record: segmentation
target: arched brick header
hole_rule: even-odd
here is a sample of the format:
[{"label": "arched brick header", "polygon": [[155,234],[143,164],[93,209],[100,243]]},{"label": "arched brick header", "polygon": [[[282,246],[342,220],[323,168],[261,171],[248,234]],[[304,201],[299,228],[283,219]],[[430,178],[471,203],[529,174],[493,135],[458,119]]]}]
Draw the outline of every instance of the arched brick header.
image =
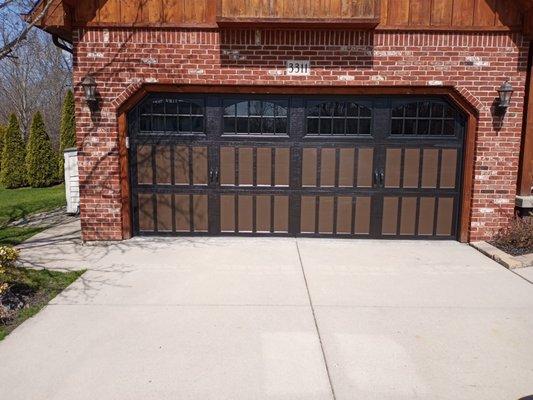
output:
[{"label": "arched brick header", "polygon": [[118,108],[123,104],[127,103],[132,96],[137,92],[141,90],[143,86],[143,82],[136,82],[138,83],[133,83],[131,84],[123,91],[117,97],[112,103],[112,107]]},{"label": "arched brick header", "polygon": [[113,101],[113,105],[117,110],[119,114],[129,111],[148,93],[222,93],[275,94],[304,94],[375,95],[407,95],[412,94],[446,96],[466,112],[471,113],[477,116],[484,106],[481,102],[465,88],[458,88],[451,86],[419,86],[415,85],[397,86],[306,86],[300,85],[296,86],[280,85],[195,85],[176,83],[132,83]]},{"label": "arched brick header", "polygon": [[467,102],[475,109],[479,112],[483,109],[483,103],[467,89],[463,87],[458,89],[458,92],[465,100]]}]

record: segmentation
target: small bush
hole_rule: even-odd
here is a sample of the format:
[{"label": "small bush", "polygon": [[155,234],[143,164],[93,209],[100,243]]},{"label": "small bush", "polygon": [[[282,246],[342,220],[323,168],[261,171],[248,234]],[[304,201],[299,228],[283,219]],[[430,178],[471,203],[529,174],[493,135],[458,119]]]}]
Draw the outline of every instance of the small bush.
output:
[{"label": "small bush", "polygon": [[[11,268],[19,257],[19,253],[16,249],[9,247],[4,246],[0,246],[0,300],[6,295],[10,287],[8,275],[8,268]],[[0,322],[10,316],[10,311],[5,306],[1,300],[0,303]]]},{"label": "small bush", "polygon": [[46,132],[44,122],[41,113],[37,112],[34,117],[32,123],[27,147],[26,158],[26,170],[27,182],[33,187],[47,187],[55,183],[57,179],[57,157],[52,148],[51,140]]},{"label": "small bush", "polygon": [[17,249],[11,247],[5,246],[0,246],[0,268],[7,267],[9,267],[13,265],[15,261],[17,261],[19,257],[19,253]]},{"label": "small bush", "polygon": [[25,156],[25,148],[18,121],[16,116],[13,113],[10,118],[8,127],[4,135],[4,141],[2,155],[2,168],[0,172],[0,184],[9,189],[22,187],[26,185]]},{"label": "small bush", "polygon": [[6,127],[0,125],[0,172],[1,170],[2,157],[4,142],[4,137],[6,129]]},{"label": "small bush", "polygon": [[[6,281],[5,275],[6,271],[4,267],[1,266],[1,263],[0,265],[0,296],[1,298],[2,294],[6,292],[9,286]],[[0,318],[4,317],[3,316],[1,308],[0,309]],[[1,247],[0,250],[1,252]]]},{"label": "small bush", "polygon": [[507,227],[503,229],[494,237],[493,242],[496,246],[509,253],[515,255],[527,254],[528,253],[533,252],[533,217],[528,217],[524,218],[514,218]]}]

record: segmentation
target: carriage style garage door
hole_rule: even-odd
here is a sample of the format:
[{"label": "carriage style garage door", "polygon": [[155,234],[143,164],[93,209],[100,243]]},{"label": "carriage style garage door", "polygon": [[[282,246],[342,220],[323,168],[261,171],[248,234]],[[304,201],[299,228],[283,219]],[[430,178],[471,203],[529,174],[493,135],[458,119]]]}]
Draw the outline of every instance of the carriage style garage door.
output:
[{"label": "carriage style garage door", "polygon": [[449,239],[457,236],[460,207],[462,152],[466,118],[443,98],[376,96],[371,97],[285,96],[153,94],[146,97],[128,116],[130,147],[132,197],[134,233],[144,235],[217,234],[344,237]]}]

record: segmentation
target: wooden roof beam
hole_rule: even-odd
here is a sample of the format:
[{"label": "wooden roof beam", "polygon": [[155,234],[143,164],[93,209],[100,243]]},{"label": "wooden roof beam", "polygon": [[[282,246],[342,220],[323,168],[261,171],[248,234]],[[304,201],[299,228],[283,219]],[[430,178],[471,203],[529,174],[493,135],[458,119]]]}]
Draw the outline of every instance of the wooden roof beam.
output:
[{"label": "wooden roof beam", "polygon": [[[24,20],[30,24],[35,18],[42,18],[34,25],[68,42],[72,42],[72,25],[73,7],[76,2],[72,0],[39,0],[31,11],[23,16]],[[50,3],[51,3],[43,16],[41,15],[44,9]]]}]

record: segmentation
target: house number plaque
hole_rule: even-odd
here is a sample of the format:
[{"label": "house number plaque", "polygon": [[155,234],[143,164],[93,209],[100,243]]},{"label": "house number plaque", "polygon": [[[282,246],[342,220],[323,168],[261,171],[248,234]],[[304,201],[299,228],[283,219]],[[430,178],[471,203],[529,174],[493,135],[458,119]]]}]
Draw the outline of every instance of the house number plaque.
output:
[{"label": "house number plaque", "polygon": [[286,74],[289,76],[306,76],[310,75],[311,69],[309,60],[290,60],[286,62]]}]

